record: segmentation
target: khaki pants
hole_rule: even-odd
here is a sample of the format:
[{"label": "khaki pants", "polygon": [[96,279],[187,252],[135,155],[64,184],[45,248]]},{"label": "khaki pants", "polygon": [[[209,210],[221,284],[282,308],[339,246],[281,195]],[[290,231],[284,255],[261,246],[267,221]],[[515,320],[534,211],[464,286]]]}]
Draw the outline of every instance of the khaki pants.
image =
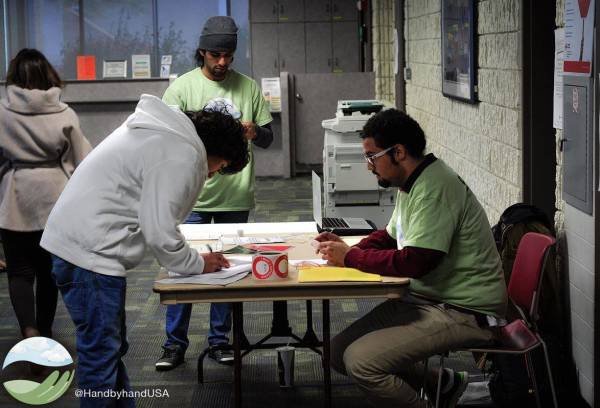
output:
[{"label": "khaki pants", "polygon": [[[474,316],[451,309],[445,309],[443,305],[418,305],[404,302],[400,300],[387,300],[332,339],[331,346],[331,365],[337,371],[352,378],[374,406],[381,407],[426,407],[426,402],[419,397],[417,391],[423,383],[424,369],[422,361],[433,355],[459,348],[489,345],[493,342],[493,334],[489,329],[479,327]],[[428,376],[428,384],[437,383],[437,378],[432,371]]]}]

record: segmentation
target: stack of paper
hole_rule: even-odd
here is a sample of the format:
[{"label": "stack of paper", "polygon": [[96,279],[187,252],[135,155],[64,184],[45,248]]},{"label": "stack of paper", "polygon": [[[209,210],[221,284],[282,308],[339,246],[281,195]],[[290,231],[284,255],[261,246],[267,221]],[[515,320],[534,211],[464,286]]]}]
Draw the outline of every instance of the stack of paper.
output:
[{"label": "stack of paper", "polygon": [[164,284],[193,284],[216,285],[226,285],[242,279],[251,272],[252,265],[250,257],[240,257],[236,258],[229,258],[230,264],[230,268],[225,268],[217,272],[207,273],[192,275],[186,275],[175,273],[169,271],[169,278],[158,280],[157,283]]},{"label": "stack of paper", "polygon": [[378,282],[382,281],[381,275],[376,274],[366,273],[354,268],[322,266],[320,267],[300,267],[298,277],[298,282],[327,282],[350,281],[359,281]]}]

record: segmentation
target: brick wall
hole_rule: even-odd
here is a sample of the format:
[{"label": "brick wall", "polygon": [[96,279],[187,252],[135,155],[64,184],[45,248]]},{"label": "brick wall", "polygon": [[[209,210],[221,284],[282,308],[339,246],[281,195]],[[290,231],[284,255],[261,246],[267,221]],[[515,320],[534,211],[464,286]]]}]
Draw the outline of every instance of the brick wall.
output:
[{"label": "brick wall", "polygon": [[[442,158],[464,178],[482,203],[491,223],[495,223],[501,211],[509,205],[522,199],[521,65],[520,56],[521,15],[520,0],[477,0],[477,34],[479,103],[471,105],[444,97],[441,92],[441,23],[440,0],[405,0],[405,15],[404,28],[406,65],[411,69],[412,77],[406,81],[406,111],[423,126],[428,142],[428,150]],[[594,218],[566,204],[562,198],[562,155],[557,149],[556,196],[556,225],[560,235],[565,237],[568,249],[565,262],[568,274],[571,309],[573,355],[577,366],[581,394],[592,406],[594,391],[594,304],[595,254]],[[386,42],[380,41],[374,52],[374,66],[376,71],[385,72],[386,61],[383,57]],[[381,76],[377,90],[377,96],[393,94],[394,83]],[[373,3],[373,24],[387,17],[377,15],[387,11],[382,0]],[[564,0],[556,0],[556,26],[563,26]],[[562,138],[562,130],[556,130],[557,141]]]},{"label": "brick wall", "polygon": [[477,31],[479,103],[473,105],[447,98],[441,94],[441,21],[440,0],[405,0],[405,39],[406,63],[412,73],[412,78],[406,82],[406,111],[424,127],[428,141],[428,150],[442,158],[464,178],[484,206],[490,221],[495,224],[502,210],[512,203],[522,200],[522,167],[520,95],[521,77],[519,38],[520,22],[519,0],[482,0],[477,3]]},{"label": "brick wall", "polygon": [[395,17],[394,16],[394,0],[373,0],[372,5],[372,47],[374,64],[376,92],[375,98],[393,105],[395,100],[395,86],[394,67],[395,59],[394,36]]}]

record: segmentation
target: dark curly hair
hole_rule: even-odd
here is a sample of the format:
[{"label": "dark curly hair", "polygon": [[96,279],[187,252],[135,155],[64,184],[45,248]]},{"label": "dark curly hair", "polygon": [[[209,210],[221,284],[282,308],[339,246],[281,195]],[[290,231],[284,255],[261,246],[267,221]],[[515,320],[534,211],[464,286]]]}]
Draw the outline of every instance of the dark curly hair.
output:
[{"label": "dark curly hair", "polygon": [[[419,124],[411,117],[407,114],[396,109],[386,109],[369,118],[363,128],[361,135],[362,139],[370,137],[374,138],[375,145],[383,149],[399,144],[403,145],[411,156],[415,158],[422,158],[426,144],[425,136],[423,131]],[[393,157],[394,151],[387,152]]]},{"label": "dark curly hair", "polygon": [[63,87],[63,83],[59,75],[44,55],[39,50],[25,48],[20,50],[17,54],[11,61],[7,72],[6,85],[15,85],[21,88],[47,90],[53,87]]},{"label": "dark curly hair", "polygon": [[239,172],[246,166],[249,161],[248,142],[243,136],[244,130],[242,124],[231,116],[224,107],[222,108],[215,108],[206,109],[196,112],[185,112],[194,125],[197,132],[205,147],[207,155],[221,158],[227,161],[229,165],[219,171],[222,174],[233,174]]}]

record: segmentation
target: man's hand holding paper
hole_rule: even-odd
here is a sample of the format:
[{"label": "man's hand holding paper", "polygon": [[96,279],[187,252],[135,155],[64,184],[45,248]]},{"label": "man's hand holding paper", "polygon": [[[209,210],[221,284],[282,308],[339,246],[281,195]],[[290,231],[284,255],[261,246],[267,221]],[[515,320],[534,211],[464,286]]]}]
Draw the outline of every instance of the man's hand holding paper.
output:
[{"label": "man's hand holding paper", "polygon": [[204,268],[203,273],[215,272],[219,270],[224,267],[228,268],[230,265],[229,261],[220,253],[206,253],[201,255],[204,260]]}]

